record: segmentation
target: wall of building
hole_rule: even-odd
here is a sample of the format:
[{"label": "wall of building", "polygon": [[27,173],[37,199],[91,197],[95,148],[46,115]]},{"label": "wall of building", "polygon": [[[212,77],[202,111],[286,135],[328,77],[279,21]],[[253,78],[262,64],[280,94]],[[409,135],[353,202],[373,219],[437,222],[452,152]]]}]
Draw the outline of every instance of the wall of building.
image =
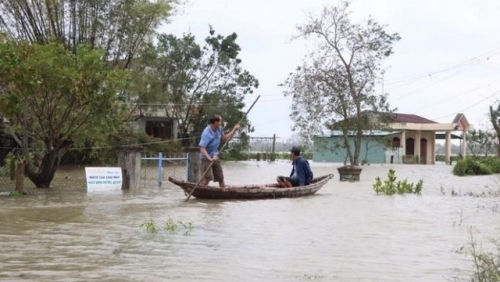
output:
[{"label": "wall of building", "polygon": [[[343,147],[343,136],[334,136],[332,137],[314,137],[313,161],[318,162],[329,162],[344,163],[348,152]],[[364,138],[362,141],[360,153],[360,164],[366,158],[369,163],[386,163],[386,158],[384,145],[382,144],[374,138]],[[349,143],[354,154],[354,141],[352,137],[349,138]],[[347,156],[347,163],[349,164],[349,160]],[[366,149],[368,144],[368,150]]]},{"label": "wall of building", "polygon": [[[426,139],[427,143],[426,152],[425,156],[426,164],[432,164],[434,163],[434,159],[435,137],[435,132],[433,131],[421,131],[420,134],[420,139]],[[411,138],[412,138],[417,142],[416,138],[417,134],[417,131],[406,131],[406,139]],[[423,147],[422,149],[421,147],[421,153],[422,151]],[[413,153],[416,154],[416,152]]]},{"label": "wall of building", "polygon": [[146,125],[147,121],[151,122],[152,121],[159,121],[171,123],[167,126],[169,127],[171,132],[169,135],[173,136],[172,137],[171,139],[177,139],[178,135],[178,126],[179,124],[177,120],[165,118],[153,118],[147,117],[149,118],[142,118],[138,120],[129,123],[131,128],[132,128],[133,132],[138,133],[146,133]]},{"label": "wall of building", "polygon": [[387,148],[385,151],[385,163],[403,164],[403,160],[404,152],[402,147],[398,147],[394,148]]},{"label": "wall of building", "polygon": [[131,127],[133,132],[137,133],[141,133],[145,132],[146,128],[146,124],[144,120],[143,119],[139,119],[141,120],[138,120],[130,122],[129,123]]}]

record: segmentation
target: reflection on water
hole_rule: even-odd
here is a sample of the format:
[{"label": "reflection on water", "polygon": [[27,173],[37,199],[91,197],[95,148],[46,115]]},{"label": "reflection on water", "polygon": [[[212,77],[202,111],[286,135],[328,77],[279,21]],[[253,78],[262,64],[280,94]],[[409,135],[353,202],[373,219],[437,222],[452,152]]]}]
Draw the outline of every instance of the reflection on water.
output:
[{"label": "reflection on water", "polygon": [[[451,175],[451,167],[442,165],[430,166],[365,166],[359,183],[339,182],[335,169],[336,165],[314,163],[312,167],[316,176],[333,172],[336,176],[315,195],[305,198],[249,201],[224,201],[191,199],[187,204],[181,189],[164,182],[161,188],[155,186],[112,194],[89,194],[75,193],[0,199],[0,280],[9,281],[217,281],[449,281],[458,275],[466,275],[472,264],[471,258],[454,252],[468,242],[468,226],[474,226],[481,232],[476,239],[483,240],[499,236],[498,198],[451,197],[451,190],[480,192],[498,187],[497,176],[459,178]],[[228,163],[224,165],[227,184],[259,184],[274,182],[276,176],[288,174],[292,166],[287,162],[269,163],[255,162]],[[384,177],[390,167],[395,168],[398,177],[415,181],[424,178],[423,195],[388,196],[374,195],[372,185],[376,176]],[[191,222],[194,227],[189,236],[181,231],[172,234],[163,229],[156,234],[147,234],[139,225],[151,219],[162,229],[169,218],[186,223]]]}]

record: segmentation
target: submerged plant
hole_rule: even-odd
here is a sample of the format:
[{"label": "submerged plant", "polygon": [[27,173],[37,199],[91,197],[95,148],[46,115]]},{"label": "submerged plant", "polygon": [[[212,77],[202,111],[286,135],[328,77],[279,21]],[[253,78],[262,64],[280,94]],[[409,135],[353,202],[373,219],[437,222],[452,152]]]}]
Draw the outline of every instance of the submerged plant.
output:
[{"label": "submerged plant", "polygon": [[154,234],[158,232],[158,228],[156,224],[153,220],[154,219],[150,219],[149,221],[144,222],[141,226],[147,233]]},{"label": "submerged plant", "polygon": [[406,179],[402,181],[397,181],[397,178],[395,174],[395,170],[391,169],[390,168],[387,179],[383,181],[380,177],[376,177],[375,182],[373,186],[374,191],[378,194],[380,193],[388,195],[401,194],[409,193],[416,194],[421,194],[423,187],[423,179],[419,180],[416,184],[408,182],[408,180]]},{"label": "submerged plant", "polygon": [[[184,229],[184,235],[188,236],[193,228],[193,224],[190,222],[185,223],[185,222],[180,221],[176,221],[169,217],[164,226],[164,230],[168,231],[171,235],[177,233],[178,229],[181,227],[185,228]],[[151,220],[145,222],[140,226],[148,233],[154,234],[159,232],[159,228],[153,220],[154,219],[149,219]]]},{"label": "submerged plant", "polygon": [[165,224],[165,229],[171,233],[176,233],[180,225],[181,226],[185,229],[183,230],[185,230],[183,234],[186,236],[190,235],[191,231],[193,228],[193,226],[191,222],[187,222],[187,223],[180,221],[175,221],[171,218],[169,216],[169,218]]},{"label": "submerged plant", "polygon": [[165,229],[170,232],[173,233],[175,233],[178,227],[177,223],[171,218],[169,216],[169,218],[165,224]]},{"label": "submerged plant", "polygon": [[180,223],[185,229],[184,235],[187,236],[189,236],[191,233],[192,228],[193,230],[193,226],[191,222],[184,223],[184,222],[179,221],[179,225]]},{"label": "submerged plant", "polygon": [[487,282],[500,281],[500,239],[492,239],[491,242],[493,246],[493,252],[487,252],[483,250],[481,245],[478,245],[477,241],[475,240],[471,229],[469,229],[470,237],[470,241],[467,247],[463,245],[456,253],[463,253],[472,257],[473,263],[473,273],[470,281],[481,282]]}]

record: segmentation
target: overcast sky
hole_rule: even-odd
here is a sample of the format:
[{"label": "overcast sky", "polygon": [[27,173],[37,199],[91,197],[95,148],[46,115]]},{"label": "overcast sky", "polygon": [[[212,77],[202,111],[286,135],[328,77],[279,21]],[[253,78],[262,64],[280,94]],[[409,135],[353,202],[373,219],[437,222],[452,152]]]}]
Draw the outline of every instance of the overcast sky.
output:
[{"label": "overcast sky", "polygon": [[[476,128],[485,128],[489,126],[487,117],[488,107],[500,97],[500,1],[496,0],[353,0],[351,8],[354,20],[362,19],[370,15],[381,24],[387,24],[386,32],[398,32],[403,38],[394,45],[394,55],[383,63],[387,68],[383,83],[378,86],[381,91],[388,93],[391,106],[398,108],[398,112],[416,114],[438,122],[450,123],[458,112],[462,112]],[[260,80],[260,85],[255,94],[244,99],[249,107],[259,93],[261,97],[249,115],[256,131],[252,136],[271,136],[275,134],[284,141],[292,135],[292,122],[289,118],[291,99],[283,96],[283,88],[278,86],[304,59],[311,46],[302,41],[290,41],[298,24],[305,23],[307,13],[319,13],[323,5],[335,4],[339,1],[308,0],[189,0],[180,13],[172,18],[172,22],[160,31],[180,35],[187,32],[194,34],[201,43],[208,33],[208,25],[212,25],[218,33],[225,35],[237,32],[244,67]]]}]

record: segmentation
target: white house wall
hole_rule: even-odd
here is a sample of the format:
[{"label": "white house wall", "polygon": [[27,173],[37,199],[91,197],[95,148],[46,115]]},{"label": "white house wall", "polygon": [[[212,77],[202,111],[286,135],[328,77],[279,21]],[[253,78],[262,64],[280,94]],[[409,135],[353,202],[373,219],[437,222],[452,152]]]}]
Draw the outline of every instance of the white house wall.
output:
[{"label": "white house wall", "polygon": [[385,157],[386,163],[391,163],[391,159],[393,164],[399,164],[403,163],[403,158],[404,152],[402,147],[397,147],[399,148],[386,148],[385,153]]}]

